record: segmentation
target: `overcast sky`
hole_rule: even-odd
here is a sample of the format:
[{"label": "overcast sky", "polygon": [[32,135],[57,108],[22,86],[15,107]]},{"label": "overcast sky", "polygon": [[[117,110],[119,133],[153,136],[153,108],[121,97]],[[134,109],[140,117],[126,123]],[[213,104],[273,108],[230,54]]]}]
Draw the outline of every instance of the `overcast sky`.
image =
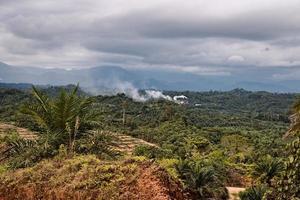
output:
[{"label": "overcast sky", "polygon": [[0,0],[0,61],[14,65],[69,68],[88,67],[110,64],[119,65],[126,68],[149,69],[169,69],[202,75],[229,76],[236,71],[257,70],[275,69],[279,73],[269,74],[273,79],[300,79],[300,0],[172,0],[46,0]]}]

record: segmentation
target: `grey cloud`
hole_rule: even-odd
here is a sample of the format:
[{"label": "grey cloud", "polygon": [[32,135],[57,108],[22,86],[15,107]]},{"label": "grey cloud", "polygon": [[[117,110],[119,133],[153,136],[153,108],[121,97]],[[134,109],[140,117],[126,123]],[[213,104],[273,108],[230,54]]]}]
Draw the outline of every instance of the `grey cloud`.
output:
[{"label": "grey cloud", "polygon": [[130,39],[104,38],[91,38],[87,40],[82,42],[82,46],[83,45],[89,49],[92,50],[107,52],[112,53],[129,55],[141,57],[147,56],[147,55],[153,53],[151,52],[159,51],[161,47],[162,46],[156,42],[158,41],[143,39],[133,39],[135,38]]},{"label": "grey cloud", "polygon": [[[50,13],[33,12],[32,14],[25,13],[25,15],[19,14],[7,20],[6,24],[9,30],[22,37],[26,37],[40,39],[47,39],[66,34],[76,35],[79,31],[83,36],[114,37],[132,37],[139,35],[142,37],[175,38],[189,38],[220,37],[239,38],[253,40],[269,40],[273,38],[293,35],[300,31],[300,16],[298,13],[300,3],[295,6],[286,8],[285,10],[271,9],[264,9],[253,12],[247,12],[232,16],[222,18],[211,16],[201,15],[202,12],[201,7],[194,9],[199,9],[196,14],[190,15],[183,9],[181,13],[175,12],[165,13],[170,10],[172,11],[172,6],[169,8],[163,7],[139,10],[124,14],[118,14],[106,17],[84,17],[85,12],[77,12],[67,9],[65,13],[56,13],[49,8]],[[287,16],[293,16],[292,18]]]},{"label": "grey cloud", "polygon": [[[223,18],[201,15],[201,8],[197,8],[199,14],[189,15],[184,9],[179,13],[175,11],[165,15],[169,8],[159,8],[139,11],[125,15],[114,17],[107,19],[112,25],[111,30],[137,33],[142,36],[158,38],[192,38],[215,37],[221,37],[238,38],[250,40],[269,40],[275,38],[294,35],[300,31],[300,14],[299,16],[300,2],[296,6],[285,8],[285,10],[271,9],[264,9],[253,12],[248,12]],[[98,23],[101,27],[101,22]],[[291,18],[287,16],[294,16]]]},{"label": "grey cloud", "polygon": [[[300,32],[300,4],[296,1],[287,2],[286,6],[264,6],[253,3],[253,9],[238,10],[233,13],[227,11],[221,14],[214,8],[216,1],[206,3],[209,8],[197,4],[198,0],[194,2],[196,6],[180,6],[186,4],[181,1],[156,1],[145,1],[141,2],[132,0],[126,4],[119,0],[109,1],[76,0],[49,1],[22,1],[14,0],[6,1],[0,0],[0,60],[11,63],[40,66],[83,67],[95,66],[108,63],[138,68],[170,68],[187,73],[202,74],[207,73],[228,75],[249,69],[274,68],[281,65],[280,69],[293,66],[299,66],[300,60],[300,45],[298,36]],[[281,1],[271,1],[275,5]],[[208,1],[198,1],[203,3]]]}]

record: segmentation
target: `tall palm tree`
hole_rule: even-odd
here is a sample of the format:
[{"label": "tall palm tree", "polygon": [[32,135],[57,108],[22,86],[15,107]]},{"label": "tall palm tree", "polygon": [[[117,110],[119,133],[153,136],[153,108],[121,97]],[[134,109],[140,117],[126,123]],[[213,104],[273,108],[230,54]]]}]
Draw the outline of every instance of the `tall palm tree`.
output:
[{"label": "tall palm tree", "polygon": [[58,97],[52,99],[45,95],[40,92],[37,88],[33,86],[33,95],[35,99],[35,103],[26,105],[22,108],[21,112],[30,116],[42,127],[49,133],[60,134],[60,139],[64,140],[68,137],[68,145],[69,153],[72,154],[74,150],[74,148],[76,137],[79,132],[83,132],[87,128],[91,121],[90,121],[93,116],[90,112],[90,107],[92,103],[91,98],[84,98],[77,95],[77,94],[79,88],[78,84],[69,94],[63,88]]}]

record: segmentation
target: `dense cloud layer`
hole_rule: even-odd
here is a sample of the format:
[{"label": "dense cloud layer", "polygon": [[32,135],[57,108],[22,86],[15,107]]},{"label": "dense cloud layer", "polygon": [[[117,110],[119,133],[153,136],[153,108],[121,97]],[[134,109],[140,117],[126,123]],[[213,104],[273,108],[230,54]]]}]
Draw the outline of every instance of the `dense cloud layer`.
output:
[{"label": "dense cloud layer", "polygon": [[296,0],[283,1],[279,0],[209,0],[191,0],[187,1],[173,0],[126,0],[113,0],[109,1],[99,0],[62,0],[58,1],[46,0],[0,0],[0,60],[7,63],[17,65],[71,68],[97,66],[104,64],[121,65],[128,68],[149,69],[154,68],[179,71],[201,75],[213,75],[224,76],[251,71],[256,71],[273,68],[278,73],[270,74],[268,79],[300,79],[300,2]]}]

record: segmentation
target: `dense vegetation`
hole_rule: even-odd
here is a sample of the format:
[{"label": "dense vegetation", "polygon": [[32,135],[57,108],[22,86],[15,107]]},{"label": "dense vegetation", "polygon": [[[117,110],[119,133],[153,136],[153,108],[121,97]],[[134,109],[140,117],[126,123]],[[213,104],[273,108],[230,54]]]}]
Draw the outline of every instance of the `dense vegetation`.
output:
[{"label": "dense vegetation", "polygon": [[[158,146],[139,146],[134,150],[135,155],[153,159],[166,170],[174,179],[178,179],[181,183],[192,196],[202,199],[227,199],[227,192],[224,186],[233,186],[250,187],[240,195],[242,199],[274,199],[280,196],[282,199],[299,198],[299,171],[295,171],[299,162],[299,139],[297,135],[299,128],[299,103],[292,107],[297,96],[293,94],[276,94],[265,92],[251,92],[240,89],[227,92],[166,92],[169,96],[182,95],[188,96],[188,104],[181,104],[161,99],[153,99],[146,102],[136,102],[122,94],[111,96],[97,96],[89,97],[83,91],[77,96],[78,88],[70,86],[61,91],[58,87],[43,88],[42,92],[34,88],[32,97],[29,90],[0,88],[0,121],[13,122],[19,126],[27,127],[40,133],[38,140],[29,142],[12,134],[8,137],[2,138],[3,142],[10,146],[12,150],[6,163],[1,166],[3,170],[34,166],[42,159],[61,156],[66,151],[66,157],[72,157],[74,153],[79,154],[93,154],[103,159],[120,159],[120,154],[113,151],[110,147],[114,139],[112,135],[107,133],[115,132],[127,134],[154,143]],[[289,130],[289,117],[292,113],[293,122]],[[286,132],[290,132],[289,137],[283,138]],[[287,152],[284,148],[290,143]]]}]

